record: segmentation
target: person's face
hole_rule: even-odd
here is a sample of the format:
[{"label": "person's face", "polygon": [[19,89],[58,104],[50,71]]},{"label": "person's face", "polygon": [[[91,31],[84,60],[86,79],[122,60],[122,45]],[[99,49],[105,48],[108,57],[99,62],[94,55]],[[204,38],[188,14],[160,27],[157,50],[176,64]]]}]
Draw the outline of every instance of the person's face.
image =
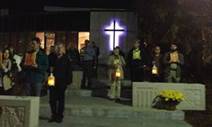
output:
[{"label": "person's face", "polygon": [[39,49],[39,44],[35,41],[33,40],[31,43],[32,50],[34,50],[34,51],[38,49]]},{"label": "person's face", "polygon": [[174,44],[172,44],[170,48],[173,52],[174,51],[177,50],[177,46]]},{"label": "person's face", "polygon": [[161,53],[159,52],[161,51],[159,46],[156,46],[155,49],[155,53],[157,54]]},{"label": "person's face", "polygon": [[63,44],[59,44],[57,48],[58,49],[58,53],[59,55],[63,55],[65,52],[65,46]]},{"label": "person's face", "polygon": [[7,59],[9,58],[9,50],[5,50],[4,54],[4,58]]},{"label": "person's face", "polygon": [[119,55],[119,49],[114,49],[114,53],[115,55]]},{"label": "person's face", "polygon": [[139,42],[137,40],[134,44],[134,48],[139,48],[140,46]]}]

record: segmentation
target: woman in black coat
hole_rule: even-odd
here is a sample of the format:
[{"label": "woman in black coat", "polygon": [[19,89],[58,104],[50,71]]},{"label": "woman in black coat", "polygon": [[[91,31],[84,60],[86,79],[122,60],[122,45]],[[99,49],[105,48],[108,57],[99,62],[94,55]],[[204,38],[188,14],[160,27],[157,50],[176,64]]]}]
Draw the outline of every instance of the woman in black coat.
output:
[{"label": "woman in black coat", "polygon": [[63,115],[65,102],[65,91],[67,87],[67,85],[71,83],[71,75],[70,66],[68,58],[65,53],[65,48],[64,44],[58,44],[58,49],[56,57],[53,62],[55,63],[53,65],[52,63],[51,71],[55,77],[55,86],[51,86],[49,89],[50,93],[49,104],[50,102],[51,111],[52,115],[50,120],[48,121],[51,122],[56,122],[61,123],[63,119]]}]

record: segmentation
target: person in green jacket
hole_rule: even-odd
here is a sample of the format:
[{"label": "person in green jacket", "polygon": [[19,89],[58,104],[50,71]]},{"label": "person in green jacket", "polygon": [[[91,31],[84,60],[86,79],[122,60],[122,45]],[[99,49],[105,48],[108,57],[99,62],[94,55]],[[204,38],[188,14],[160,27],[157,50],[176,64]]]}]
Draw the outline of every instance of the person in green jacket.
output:
[{"label": "person in green jacket", "polygon": [[25,82],[25,94],[29,96],[40,96],[43,83],[45,79],[45,74],[48,68],[48,58],[44,51],[41,49],[40,48],[40,39],[38,38],[33,38],[30,44],[30,50],[26,53],[22,62],[23,71]]}]

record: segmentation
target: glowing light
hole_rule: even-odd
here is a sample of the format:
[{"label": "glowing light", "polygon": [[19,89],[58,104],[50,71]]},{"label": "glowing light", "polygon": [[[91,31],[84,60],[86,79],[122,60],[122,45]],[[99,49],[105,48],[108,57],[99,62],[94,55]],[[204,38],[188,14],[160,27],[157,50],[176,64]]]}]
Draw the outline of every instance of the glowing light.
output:
[{"label": "glowing light", "polygon": [[125,30],[124,31],[124,27],[120,26],[118,22],[115,20],[113,20],[109,26],[106,26],[104,30],[107,35],[109,35],[109,42],[110,50],[113,50],[114,47],[119,46],[119,44],[120,36],[123,35]]},{"label": "glowing light", "polygon": [[55,86],[55,78],[53,74],[51,73],[49,77],[48,78],[48,86]]}]

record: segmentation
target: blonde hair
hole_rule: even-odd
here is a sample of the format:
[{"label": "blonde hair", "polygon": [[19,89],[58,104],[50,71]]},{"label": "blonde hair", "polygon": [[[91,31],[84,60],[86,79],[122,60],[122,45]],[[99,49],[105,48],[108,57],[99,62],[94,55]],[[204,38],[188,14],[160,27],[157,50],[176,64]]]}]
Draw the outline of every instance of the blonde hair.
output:
[{"label": "blonde hair", "polygon": [[66,48],[64,43],[58,43],[57,46],[58,49],[61,45],[62,50],[65,55],[66,51]]}]

